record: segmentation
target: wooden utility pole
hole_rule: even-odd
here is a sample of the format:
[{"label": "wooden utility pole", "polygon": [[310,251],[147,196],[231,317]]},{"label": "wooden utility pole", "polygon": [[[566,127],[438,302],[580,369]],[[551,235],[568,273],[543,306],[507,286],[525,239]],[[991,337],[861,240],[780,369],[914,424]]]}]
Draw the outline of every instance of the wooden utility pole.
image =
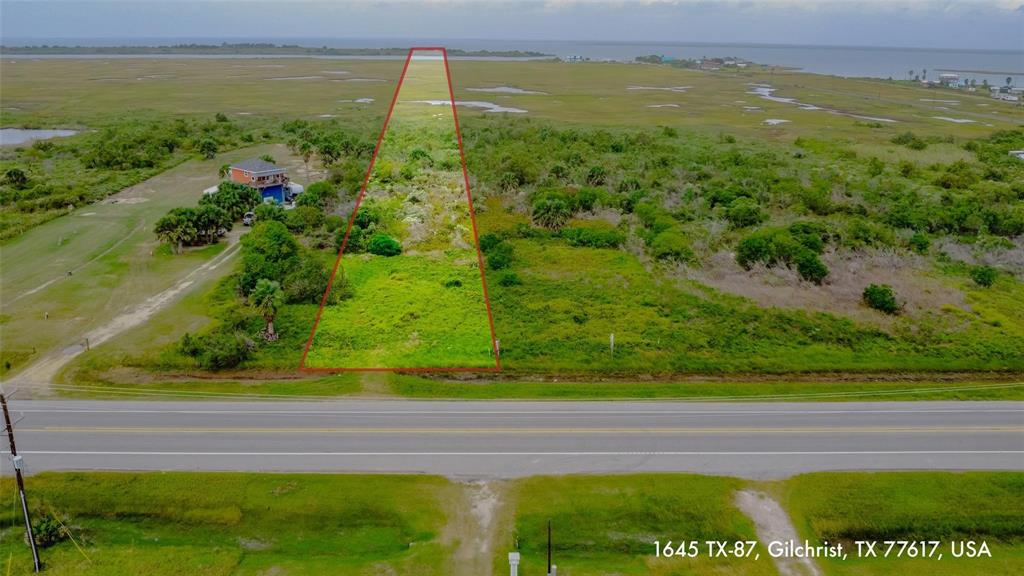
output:
[{"label": "wooden utility pole", "polygon": [[32,551],[34,566],[34,572],[41,572],[41,565],[35,541],[26,498],[22,473],[22,459],[17,454],[12,422],[11,421],[6,399],[6,397],[0,392],[0,403],[4,417],[11,455],[11,459],[14,466],[18,491],[25,524],[27,538]]}]

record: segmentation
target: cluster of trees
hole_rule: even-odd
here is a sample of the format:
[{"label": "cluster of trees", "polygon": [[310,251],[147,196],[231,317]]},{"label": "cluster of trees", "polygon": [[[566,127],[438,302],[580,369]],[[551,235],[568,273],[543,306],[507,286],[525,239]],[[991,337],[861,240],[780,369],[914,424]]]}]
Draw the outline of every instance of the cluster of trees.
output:
[{"label": "cluster of trees", "polygon": [[173,209],[157,221],[154,230],[159,239],[172,246],[173,251],[180,254],[185,246],[216,243],[218,237],[232,228],[233,220],[227,212],[218,206],[208,204],[193,208],[184,207]]},{"label": "cluster of trees", "polygon": [[270,129],[255,130],[252,125],[256,120],[237,122],[220,113],[213,119],[156,121],[140,120],[117,120],[68,138],[36,141],[29,146],[15,148],[0,163],[0,209],[4,217],[0,219],[0,239],[13,236],[27,228],[64,213],[68,208],[97,201],[154,175],[190,156],[212,157],[218,151],[273,137]]},{"label": "cluster of trees", "polygon": [[[703,256],[692,253],[691,238],[706,234],[708,221],[724,220],[733,234],[718,236],[717,243],[744,242],[743,249],[758,254],[744,260],[796,266],[807,280],[821,282],[828,273],[819,256],[825,247],[804,247],[776,220],[812,222],[826,231],[825,242],[840,247],[890,246],[927,253],[932,235],[962,236],[968,242],[983,234],[1012,238],[1024,234],[1024,165],[1006,152],[1024,148],[1024,129],[1008,130],[962,144],[975,160],[928,164],[908,158],[892,164],[876,157],[864,158],[842,144],[804,137],[797,140],[798,151],[788,155],[784,149],[739,143],[727,134],[717,139],[693,134],[681,140],[674,129],[615,131],[605,129],[555,128],[542,122],[476,118],[466,133],[468,161],[486,189],[525,198],[533,225],[558,231],[581,210],[581,196],[597,208],[616,210],[641,227],[635,228],[652,256],[661,259],[689,260]],[[893,142],[918,151],[933,143],[956,143],[950,138],[923,138],[907,131],[892,137]],[[711,243],[706,248],[717,249],[722,244]]]},{"label": "cluster of trees", "polygon": [[181,253],[184,246],[190,246],[215,243],[220,236],[231,229],[234,222],[240,220],[243,215],[260,203],[261,197],[257,191],[246,186],[229,182],[222,182],[216,193],[202,196],[197,207],[193,208],[189,207],[174,208],[156,222],[154,230],[158,238],[172,246],[175,253]]},{"label": "cluster of trees", "polygon": [[364,136],[364,131],[351,131],[341,128],[336,122],[314,123],[303,120],[294,120],[283,123],[282,129],[288,137],[287,145],[293,153],[303,158],[307,171],[310,162],[315,154],[325,168],[333,168],[343,157],[348,162],[358,163],[359,159],[369,159],[376,145]]}]

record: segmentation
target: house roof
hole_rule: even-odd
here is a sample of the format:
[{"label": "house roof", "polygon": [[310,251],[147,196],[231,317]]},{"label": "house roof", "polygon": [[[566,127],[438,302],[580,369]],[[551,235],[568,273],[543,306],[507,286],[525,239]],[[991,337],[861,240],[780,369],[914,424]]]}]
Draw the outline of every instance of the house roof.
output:
[{"label": "house roof", "polygon": [[232,164],[231,167],[240,169],[255,174],[259,173],[284,172],[286,170],[270,162],[257,158],[252,158]]}]

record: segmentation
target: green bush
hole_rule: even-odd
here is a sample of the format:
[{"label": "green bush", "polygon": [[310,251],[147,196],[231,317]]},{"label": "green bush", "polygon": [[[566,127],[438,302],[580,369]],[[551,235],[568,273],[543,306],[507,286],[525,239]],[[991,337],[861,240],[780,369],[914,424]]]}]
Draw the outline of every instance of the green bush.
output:
[{"label": "green bush", "polygon": [[500,270],[508,268],[512,263],[514,256],[512,246],[506,242],[501,242],[490,249],[486,256],[487,267],[493,270]]},{"label": "green bush", "polygon": [[657,258],[663,260],[686,261],[692,260],[694,255],[686,239],[681,232],[676,229],[670,229],[662,232],[653,238],[650,244],[652,254]]},{"label": "green bush", "polygon": [[[331,275],[331,268],[315,252],[307,251],[300,256],[300,262],[294,271],[286,276],[283,283],[285,297],[285,301],[289,303],[299,303],[320,304]],[[338,294],[337,277],[332,292],[332,296]]]},{"label": "green bush", "polygon": [[503,240],[500,236],[494,233],[486,233],[479,236],[479,247],[482,252],[486,254],[493,248],[502,242]]},{"label": "green bush", "polygon": [[970,275],[973,281],[978,285],[984,287],[989,287],[993,285],[998,276],[998,271],[993,267],[985,265],[973,267],[970,271]]},{"label": "green bush", "polygon": [[755,263],[760,262],[770,267],[780,264],[793,265],[804,280],[820,284],[830,272],[818,256],[824,248],[824,238],[827,234],[823,226],[810,222],[798,222],[787,228],[760,230],[742,239],[737,247],[736,254],[737,263],[749,270]]},{"label": "green bush", "polygon": [[906,131],[892,138],[891,142],[895,144],[901,145],[913,150],[923,150],[928,147],[926,142],[910,131]]},{"label": "green bush", "polygon": [[558,230],[572,217],[572,210],[569,204],[564,198],[559,195],[550,194],[539,197],[535,200],[531,207],[531,219],[536,225],[553,230]]},{"label": "green bush", "polygon": [[504,287],[517,286],[522,284],[522,281],[518,275],[512,271],[510,271],[503,274],[499,279],[499,285]]},{"label": "green bush", "polygon": [[866,305],[873,309],[881,311],[887,314],[895,314],[899,312],[900,308],[893,290],[891,286],[883,284],[870,284],[864,291],[862,297]]},{"label": "green bush", "polygon": [[740,197],[730,202],[726,211],[726,218],[734,228],[743,228],[759,224],[766,220],[767,216],[761,209],[757,202],[751,198],[745,197]]},{"label": "green bush", "polygon": [[618,230],[612,227],[598,227],[573,227],[562,230],[561,235],[567,242],[570,246],[579,247],[602,248],[613,248],[622,244],[625,239],[623,234]]},{"label": "green bush", "polygon": [[820,285],[828,275],[830,270],[827,267],[820,259],[818,255],[808,249],[800,252],[795,256],[794,261],[798,272],[803,279]]},{"label": "green bush", "polygon": [[208,370],[215,371],[235,368],[248,359],[254,346],[253,342],[242,334],[223,326],[216,330],[200,337],[194,337],[187,333],[182,338],[178,347],[180,354],[195,358],[199,366]]},{"label": "green bush", "polygon": [[264,221],[275,221],[285,223],[287,215],[284,209],[281,205],[274,203],[265,203],[256,207],[254,211],[255,219],[257,222]]},{"label": "green bush", "polygon": [[32,529],[36,545],[42,548],[46,548],[59,543],[67,539],[69,535],[67,530],[56,517],[50,514],[47,514],[33,522]]},{"label": "green bush", "polygon": [[377,233],[372,236],[369,241],[366,249],[372,254],[389,257],[401,254],[402,250],[401,244],[395,239],[388,235],[381,233]]},{"label": "green bush", "polygon": [[909,247],[915,252],[922,254],[926,254],[930,247],[930,240],[927,234],[920,232],[915,232],[908,241]]},{"label": "green bush", "polygon": [[324,223],[325,216],[323,211],[318,206],[305,205],[307,206],[299,206],[287,212],[286,224],[291,231],[295,232],[308,233],[321,227]]}]

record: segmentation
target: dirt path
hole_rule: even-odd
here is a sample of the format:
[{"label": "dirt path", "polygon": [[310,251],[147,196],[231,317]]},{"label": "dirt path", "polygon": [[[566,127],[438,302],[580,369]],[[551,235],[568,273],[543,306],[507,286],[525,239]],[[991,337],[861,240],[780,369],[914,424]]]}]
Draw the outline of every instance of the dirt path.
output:
[{"label": "dirt path", "polygon": [[100,345],[125,331],[140,325],[181,296],[192,286],[208,277],[211,273],[231,259],[241,246],[238,242],[241,233],[234,233],[227,237],[228,247],[215,257],[190,272],[170,287],[150,297],[136,306],[123,311],[109,321],[77,337],[78,342],[58,351],[51,352],[6,381],[9,385],[30,389],[32,396],[46,396],[52,393],[51,385],[58,374],[70,361],[91,347]]},{"label": "dirt path", "polygon": [[444,536],[444,541],[456,544],[451,575],[456,576],[491,576],[493,571],[494,527],[500,503],[500,488],[496,483],[485,481],[473,481],[458,485],[461,489],[457,505],[451,510]]},{"label": "dirt path", "polygon": [[[757,536],[762,546],[767,546],[768,542],[777,541],[801,542],[788,516],[779,503],[766,493],[752,490],[743,490],[736,493],[735,502],[738,508],[754,522]],[[780,576],[823,576],[822,572],[813,560],[805,558],[780,557],[773,559]]]}]

